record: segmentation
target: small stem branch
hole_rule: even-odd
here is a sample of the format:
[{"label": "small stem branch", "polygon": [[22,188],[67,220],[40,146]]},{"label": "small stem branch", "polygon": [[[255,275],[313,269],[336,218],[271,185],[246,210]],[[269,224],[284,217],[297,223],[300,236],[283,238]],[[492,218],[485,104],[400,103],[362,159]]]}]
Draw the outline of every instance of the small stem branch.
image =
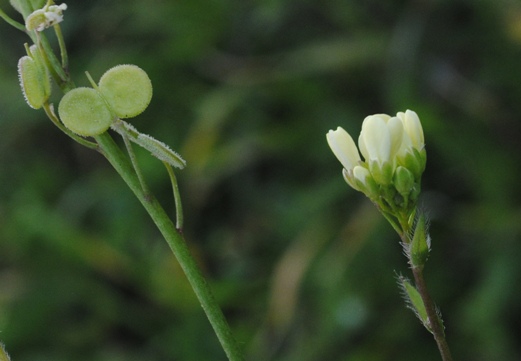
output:
[{"label": "small stem branch", "polygon": [[150,193],[146,184],[137,160],[131,144],[126,134],[123,134],[122,137],[128,153],[130,159],[136,174],[141,185],[141,187],[146,197],[150,197]]},{"label": "small stem branch", "polygon": [[227,356],[230,361],[243,361],[244,359],[241,351],[231,332],[230,328],[208,285],[195,261],[191,255],[185,240],[154,196],[145,194],[137,177],[133,170],[132,166],[121,150],[114,142],[111,136],[107,132],[95,137],[99,147],[99,151],[104,155],[127,184],[142,204],[162,234],[177,259],[202,306]]},{"label": "small stem branch", "polygon": [[63,132],[77,142],[89,148],[93,149],[97,149],[97,144],[89,141],[75,134],[63,125],[57,117],[54,112],[50,104],[47,102],[43,104],[43,108],[45,112],[48,117],[53,123],[56,126]]},{"label": "small stem branch", "polygon": [[443,361],[453,361],[448,344],[446,340],[444,330],[433,302],[430,296],[423,276],[423,272],[421,268],[414,268],[413,266],[412,271],[414,276],[416,287],[422,298],[433,335],[441,355]]},{"label": "small stem branch", "polygon": [[178,183],[173,169],[171,165],[163,160],[163,164],[164,164],[169,174],[171,181],[172,185],[175,204],[176,212],[176,227],[181,233],[183,226],[183,218],[184,220],[183,213],[182,204],[180,195]]},{"label": "small stem branch", "polygon": [[68,56],[63,36],[60,25],[56,23],[53,27],[58,41],[61,57],[62,65],[62,69],[66,72],[68,72]]},{"label": "small stem branch", "polygon": [[26,32],[26,29],[24,25],[16,21],[11,18],[1,9],[0,10],[0,17],[6,21],[9,24],[19,30],[23,32]]}]

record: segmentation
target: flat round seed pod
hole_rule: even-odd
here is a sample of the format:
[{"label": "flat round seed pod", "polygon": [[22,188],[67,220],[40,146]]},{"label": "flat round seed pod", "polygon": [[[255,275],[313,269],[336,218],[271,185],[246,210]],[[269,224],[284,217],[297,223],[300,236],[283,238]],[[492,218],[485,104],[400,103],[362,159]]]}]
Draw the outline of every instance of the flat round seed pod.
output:
[{"label": "flat round seed pod", "polygon": [[38,63],[32,58],[28,56],[24,56],[19,60],[18,69],[20,83],[25,99],[29,106],[35,109],[41,108],[50,95],[50,82],[47,74],[44,68],[40,67]]},{"label": "flat round seed pod", "polygon": [[65,94],[61,100],[58,108],[58,112],[61,120],[66,127],[75,133],[82,136],[93,136],[98,135],[106,131],[110,126],[114,120],[110,110],[104,100],[98,92],[92,88],[80,87],[72,90]]},{"label": "flat round seed pod", "polygon": [[136,116],[144,111],[150,102],[152,95],[152,84],[146,72],[137,66],[133,65],[119,65],[108,70],[101,78],[99,84],[99,90],[105,98],[116,115],[120,118],[131,118]]}]

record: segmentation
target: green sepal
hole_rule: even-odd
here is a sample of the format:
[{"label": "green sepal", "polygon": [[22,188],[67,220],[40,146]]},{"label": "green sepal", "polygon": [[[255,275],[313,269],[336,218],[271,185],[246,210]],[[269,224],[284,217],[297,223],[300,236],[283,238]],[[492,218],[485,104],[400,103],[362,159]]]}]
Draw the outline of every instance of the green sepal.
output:
[{"label": "green sepal", "polygon": [[408,169],[414,176],[415,181],[420,179],[424,169],[422,169],[420,156],[418,150],[412,147],[411,151],[407,151],[404,156],[398,158],[399,164]]},{"label": "green sepal", "polygon": [[391,162],[384,162],[381,164],[376,161],[369,161],[369,170],[373,178],[377,184],[388,185],[392,183],[393,173],[394,170]]},{"label": "green sepal", "polygon": [[393,182],[397,191],[405,198],[409,198],[408,197],[414,186],[414,175],[406,168],[402,166],[398,166],[396,170],[393,178]]}]

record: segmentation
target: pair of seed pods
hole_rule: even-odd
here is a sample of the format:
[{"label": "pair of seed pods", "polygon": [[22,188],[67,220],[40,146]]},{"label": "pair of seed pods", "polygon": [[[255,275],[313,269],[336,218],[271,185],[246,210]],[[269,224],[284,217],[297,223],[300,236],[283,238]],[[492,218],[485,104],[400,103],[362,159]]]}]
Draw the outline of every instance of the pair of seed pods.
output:
[{"label": "pair of seed pods", "polygon": [[95,136],[104,132],[118,119],[132,118],[143,112],[150,102],[152,95],[152,84],[146,72],[137,66],[125,64],[114,67],[105,72],[101,78],[97,87],[93,88],[81,87],[73,89],[64,95],[59,104],[58,111],[61,120],[66,127],[75,133],[82,136]]}]

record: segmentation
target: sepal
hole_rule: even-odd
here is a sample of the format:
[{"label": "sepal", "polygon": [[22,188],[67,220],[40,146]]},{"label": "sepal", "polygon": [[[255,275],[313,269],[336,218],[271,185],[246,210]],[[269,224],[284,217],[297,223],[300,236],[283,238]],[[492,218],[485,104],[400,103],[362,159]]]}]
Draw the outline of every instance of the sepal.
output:
[{"label": "sepal", "polygon": [[395,172],[394,177],[394,184],[397,191],[406,199],[410,196],[409,195],[414,187],[414,176],[406,167],[398,166]]},{"label": "sepal", "polygon": [[370,160],[369,163],[369,170],[373,178],[377,184],[388,185],[392,183],[393,173],[394,169],[393,168],[392,162],[386,161],[380,163],[377,161]]}]

